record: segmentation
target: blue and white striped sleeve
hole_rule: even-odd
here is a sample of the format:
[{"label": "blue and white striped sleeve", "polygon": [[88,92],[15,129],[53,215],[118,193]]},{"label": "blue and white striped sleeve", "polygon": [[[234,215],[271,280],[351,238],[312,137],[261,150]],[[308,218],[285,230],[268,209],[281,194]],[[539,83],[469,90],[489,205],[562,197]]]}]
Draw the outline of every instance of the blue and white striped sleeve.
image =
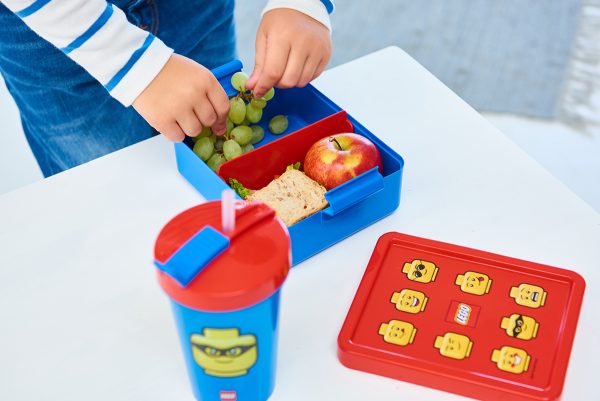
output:
[{"label": "blue and white striped sleeve", "polygon": [[269,0],[262,13],[263,15],[270,10],[278,8],[290,8],[301,12],[309,16],[323,24],[331,31],[331,24],[329,16],[334,10],[334,4],[332,0]]},{"label": "blue and white striped sleeve", "polygon": [[85,69],[106,88],[111,95],[125,106],[129,106],[163,68],[173,51],[153,35],[129,23],[123,11],[104,0],[1,0],[5,5],[25,22],[32,30],[58,48]]}]

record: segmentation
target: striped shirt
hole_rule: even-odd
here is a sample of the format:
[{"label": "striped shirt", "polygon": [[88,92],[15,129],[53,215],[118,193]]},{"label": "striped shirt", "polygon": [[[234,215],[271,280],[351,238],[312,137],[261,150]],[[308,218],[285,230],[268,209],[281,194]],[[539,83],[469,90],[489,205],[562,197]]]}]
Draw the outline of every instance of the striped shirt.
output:
[{"label": "striped shirt", "polygon": [[[128,21],[123,11],[104,0],[2,0],[2,3],[23,20],[33,31],[58,48],[74,61],[80,65],[102,84],[111,95],[125,106],[129,106],[163,68],[173,51],[154,35],[139,28]],[[330,29],[329,13],[333,11],[333,3],[329,0],[269,0],[262,14],[274,8],[291,8],[302,12],[322,23]]]}]

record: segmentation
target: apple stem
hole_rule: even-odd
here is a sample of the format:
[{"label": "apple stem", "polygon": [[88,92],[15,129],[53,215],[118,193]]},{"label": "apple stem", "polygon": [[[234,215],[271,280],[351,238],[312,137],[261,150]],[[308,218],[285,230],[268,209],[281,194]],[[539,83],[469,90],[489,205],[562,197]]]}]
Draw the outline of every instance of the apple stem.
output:
[{"label": "apple stem", "polygon": [[334,142],[336,145],[338,149],[338,150],[342,150],[342,148],[340,144],[336,138],[334,137],[330,137],[329,140],[330,142]]}]

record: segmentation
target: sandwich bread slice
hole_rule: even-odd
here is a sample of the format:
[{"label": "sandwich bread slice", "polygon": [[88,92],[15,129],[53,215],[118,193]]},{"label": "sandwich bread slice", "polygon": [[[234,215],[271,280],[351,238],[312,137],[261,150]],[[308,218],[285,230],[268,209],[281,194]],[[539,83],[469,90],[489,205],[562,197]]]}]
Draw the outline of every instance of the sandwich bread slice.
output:
[{"label": "sandwich bread slice", "polygon": [[328,206],[325,196],[326,189],[297,169],[289,169],[265,187],[250,194],[246,198],[247,201],[261,201],[275,210],[278,217],[288,226],[290,226],[307,217],[323,209]]}]

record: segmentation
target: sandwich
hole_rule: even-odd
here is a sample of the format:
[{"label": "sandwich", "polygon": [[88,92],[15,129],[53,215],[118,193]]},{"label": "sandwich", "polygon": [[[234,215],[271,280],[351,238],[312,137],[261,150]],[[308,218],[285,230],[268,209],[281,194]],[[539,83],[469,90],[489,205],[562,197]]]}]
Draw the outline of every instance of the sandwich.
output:
[{"label": "sandwich", "polygon": [[321,185],[307,176],[296,168],[288,168],[283,174],[273,180],[265,187],[259,190],[254,191],[246,189],[236,180],[230,180],[230,184],[242,198],[249,202],[256,201],[261,201],[275,210],[277,216],[288,226],[292,225],[321,210],[328,206],[325,196],[326,189]]}]

